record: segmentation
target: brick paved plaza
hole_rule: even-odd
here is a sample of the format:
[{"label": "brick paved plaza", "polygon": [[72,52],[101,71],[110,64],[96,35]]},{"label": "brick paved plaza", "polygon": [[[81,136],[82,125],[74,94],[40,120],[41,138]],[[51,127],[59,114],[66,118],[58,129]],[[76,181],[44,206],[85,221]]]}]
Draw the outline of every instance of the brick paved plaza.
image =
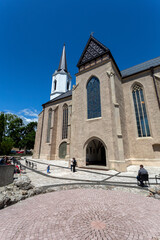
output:
[{"label": "brick paved plaza", "polygon": [[101,239],[106,240],[156,240],[160,239],[160,201],[131,193],[116,191],[97,189],[71,189],[73,190],[59,191],[45,194],[32,197],[7,208],[0,211],[0,240],[14,240],[22,239],[24,240],[35,239],[50,240],[48,239],[59,240],[97,240]]}]

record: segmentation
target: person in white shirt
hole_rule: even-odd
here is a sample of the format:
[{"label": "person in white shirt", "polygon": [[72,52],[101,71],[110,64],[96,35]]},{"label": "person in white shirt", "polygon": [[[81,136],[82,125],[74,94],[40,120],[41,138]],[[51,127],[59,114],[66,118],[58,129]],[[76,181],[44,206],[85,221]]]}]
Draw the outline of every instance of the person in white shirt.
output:
[{"label": "person in white shirt", "polygon": [[71,168],[71,172],[73,168],[73,157],[70,162]]}]

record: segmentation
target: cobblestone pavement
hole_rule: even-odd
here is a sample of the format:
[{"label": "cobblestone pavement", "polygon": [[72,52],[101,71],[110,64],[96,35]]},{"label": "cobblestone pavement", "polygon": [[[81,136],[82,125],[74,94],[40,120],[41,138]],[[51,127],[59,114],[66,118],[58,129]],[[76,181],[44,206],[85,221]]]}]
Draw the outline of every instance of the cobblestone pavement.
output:
[{"label": "cobblestone pavement", "polygon": [[[114,170],[110,170],[106,171],[98,169],[96,170],[87,168],[89,169],[75,168],[78,170],[74,173],[71,171],[68,165],[68,161],[58,160],[42,160],[38,159],[38,160],[31,158],[27,160],[34,161],[37,163],[37,170],[46,175],[44,176],[36,173],[31,170],[27,169],[27,174],[31,180],[33,185],[37,187],[44,186],[53,185],[66,184],[75,183],[79,184],[89,181],[100,182],[104,183],[115,182],[119,184],[120,182],[124,183],[128,182],[127,187],[114,187],[115,190],[120,189],[121,191],[137,193],[141,195],[147,196],[149,193],[140,187],[136,189],[130,188],[133,186],[137,187],[137,183],[136,179],[137,173],[139,169],[139,166],[130,166],[127,168],[127,172],[123,172],[119,173]],[[146,167],[149,173],[149,176],[154,179],[150,179],[150,184],[155,183],[154,176],[160,173],[160,167],[150,167]],[[51,164],[50,174],[48,174],[48,178],[46,172],[47,164]],[[55,176],[57,178],[51,178]],[[21,161],[24,163],[24,160]]]},{"label": "cobblestone pavement", "polygon": [[73,190],[54,192],[36,196],[25,200],[0,211],[0,239],[3,240],[56,240],[160,240],[160,229],[159,225],[160,221],[160,201],[130,193],[123,193],[120,191],[116,191],[96,189],[75,189]]},{"label": "cobblestone pavement", "polygon": [[[97,165],[97,170],[87,168],[89,169],[75,168],[78,170],[75,173],[71,172],[68,163],[68,161],[58,160],[39,160],[41,159],[36,160],[31,158],[29,160],[33,161],[37,163],[37,170],[42,171],[40,172],[46,173],[47,165],[47,164],[51,164],[51,171],[50,176],[60,177],[65,178],[71,178],[72,180],[81,179],[85,180],[102,181],[110,181],[112,178],[112,181],[120,181],[125,182],[127,181],[136,183],[136,178],[139,167],[134,165],[128,167],[126,172],[124,172],[118,173],[117,171],[113,170],[103,171],[105,170],[99,170]],[[145,166],[148,171],[149,175],[150,178],[154,178],[156,174],[160,174],[160,167],[153,167]],[[155,183],[155,179],[152,179],[149,181]]]}]

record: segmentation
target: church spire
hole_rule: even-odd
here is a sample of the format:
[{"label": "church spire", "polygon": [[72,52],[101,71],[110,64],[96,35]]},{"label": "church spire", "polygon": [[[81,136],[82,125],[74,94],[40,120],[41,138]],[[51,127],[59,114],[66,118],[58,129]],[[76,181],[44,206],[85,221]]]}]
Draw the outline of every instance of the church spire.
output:
[{"label": "church spire", "polygon": [[56,70],[52,76],[52,86],[51,90],[50,99],[51,100],[68,91],[71,90],[71,76],[67,69],[66,55],[65,48],[65,44],[64,44],[60,61],[58,70]]},{"label": "church spire", "polygon": [[64,44],[62,53],[59,65],[58,71],[65,70],[63,71],[68,72],[67,69],[66,53],[65,50],[65,44]]}]

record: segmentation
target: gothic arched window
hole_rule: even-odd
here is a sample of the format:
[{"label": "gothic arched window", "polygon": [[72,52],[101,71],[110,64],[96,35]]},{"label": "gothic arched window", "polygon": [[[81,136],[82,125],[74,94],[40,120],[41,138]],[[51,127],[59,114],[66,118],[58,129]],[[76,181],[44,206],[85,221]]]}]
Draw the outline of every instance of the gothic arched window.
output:
[{"label": "gothic arched window", "polygon": [[137,84],[135,84],[132,89],[133,102],[134,102],[135,113],[137,125],[138,135],[140,137],[146,137],[150,136],[150,132],[148,120],[147,115],[145,104],[143,93],[143,89],[141,85]]},{"label": "gothic arched window", "polygon": [[47,143],[51,142],[50,141],[50,136],[51,126],[52,114],[52,110],[51,108],[48,112],[48,120],[47,133]]},{"label": "gothic arched window", "polygon": [[54,81],[54,90],[56,90],[57,82],[56,78]]},{"label": "gothic arched window", "polygon": [[94,118],[101,117],[101,110],[100,93],[100,84],[99,80],[95,77],[92,77],[89,81],[87,85],[87,105],[88,119]]},{"label": "gothic arched window", "polygon": [[67,153],[67,144],[68,143],[64,142],[60,144],[59,149],[59,158],[60,158],[64,159]]},{"label": "gothic arched window", "polygon": [[68,136],[68,107],[66,103],[63,107],[63,119],[62,134],[62,139],[66,139]]}]

